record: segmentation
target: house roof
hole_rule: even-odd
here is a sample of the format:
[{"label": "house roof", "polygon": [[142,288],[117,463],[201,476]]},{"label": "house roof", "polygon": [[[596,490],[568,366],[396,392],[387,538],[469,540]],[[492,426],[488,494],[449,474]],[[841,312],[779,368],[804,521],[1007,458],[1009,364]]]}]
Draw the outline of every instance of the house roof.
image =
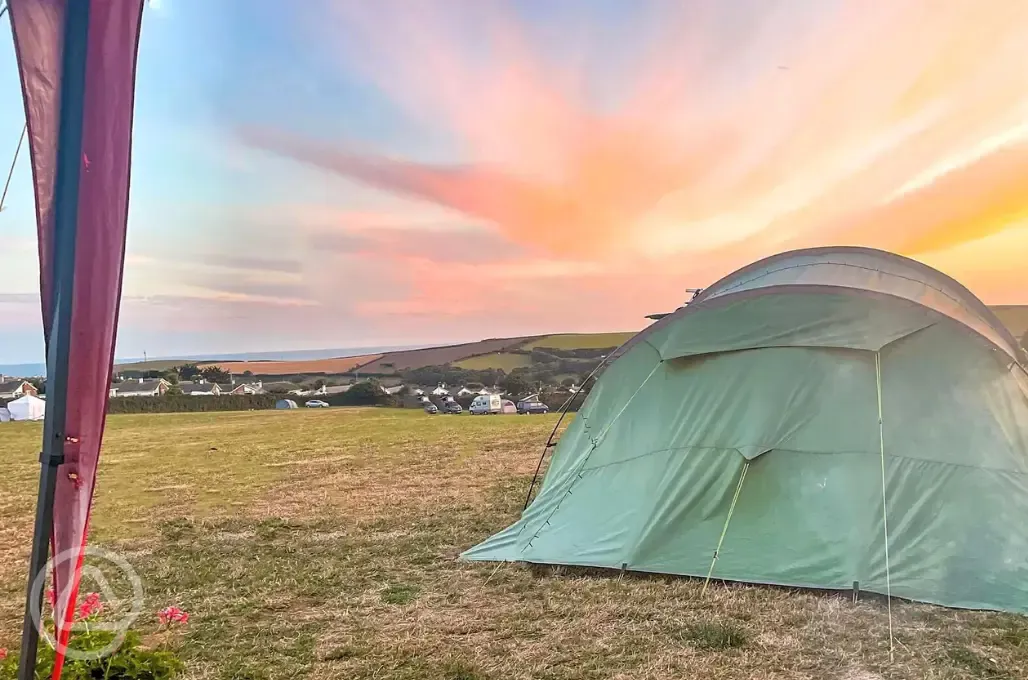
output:
[{"label": "house roof", "polygon": [[23,384],[29,382],[22,379],[11,379],[0,382],[0,393],[4,393],[13,392],[19,388]]},{"label": "house roof", "polygon": [[130,380],[117,383],[112,383],[110,387],[117,390],[120,393],[150,393],[158,389],[160,384],[165,381],[162,379],[145,379],[141,382],[138,380]]},{"label": "house roof", "polygon": [[214,383],[181,382],[178,385],[183,394],[200,393],[206,393],[211,392],[216,388],[221,392],[221,387]]}]

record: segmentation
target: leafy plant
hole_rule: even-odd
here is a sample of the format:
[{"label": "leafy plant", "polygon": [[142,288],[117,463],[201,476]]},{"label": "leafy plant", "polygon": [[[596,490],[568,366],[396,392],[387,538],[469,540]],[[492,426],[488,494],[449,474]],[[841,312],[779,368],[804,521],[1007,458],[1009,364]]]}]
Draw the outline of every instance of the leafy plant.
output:
[{"label": "leafy plant", "polygon": [[[62,677],[66,680],[168,680],[177,676],[183,669],[183,664],[172,652],[165,650],[152,650],[143,647],[138,632],[128,631],[123,642],[113,654],[97,658],[67,658],[63,668]],[[114,642],[116,633],[108,630],[89,630],[73,634],[69,642],[69,648],[82,653],[102,651]],[[41,643],[37,656],[35,677],[40,680],[51,677],[53,671],[55,652],[48,644]],[[11,654],[0,663],[0,680],[15,680],[18,666],[18,654]]]},{"label": "leafy plant", "polygon": [[[183,663],[170,650],[145,648],[137,631],[125,631],[119,645],[120,631],[99,628],[89,625],[99,621],[104,606],[97,593],[89,593],[79,606],[77,620],[82,626],[73,630],[67,642],[68,652],[62,669],[62,678],[69,680],[169,680],[177,676],[184,668]],[[54,648],[42,641],[37,652],[34,676],[38,680],[52,678],[56,656]],[[19,656],[0,648],[0,680],[16,680]],[[177,607],[169,607],[157,613],[162,627],[188,622],[188,614]],[[51,588],[46,594],[52,606],[56,598]],[[52,619],[48,627],[53,632]]]}]

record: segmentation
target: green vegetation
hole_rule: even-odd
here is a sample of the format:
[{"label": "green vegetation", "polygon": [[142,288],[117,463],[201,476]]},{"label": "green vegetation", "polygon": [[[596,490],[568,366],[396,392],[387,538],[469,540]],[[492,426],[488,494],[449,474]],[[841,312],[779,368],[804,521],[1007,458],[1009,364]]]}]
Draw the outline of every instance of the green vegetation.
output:
[{"label": "green vegetation", "polygon": [[[169,649],[185,661],[184,677],[228,680],[289,678],[437,680],[614,678],[868,678],[1028,678],[1028,624],[1023,617],[943,608],[892,600],[896,658],[890,663],[886,602],[792,589],[713,583],[702,598],[700,580],[539,566],[460,563],[457,554],[516,519],[542,446],[557,417],[449,417],[399,409],[306,409],[286,411],[111,416],[100,469],[91,541],[126,555],[143,580],[148,610],[136,623],[144,647]],[[42,431],[38,422],[0,425],[0,647],[17,648]],[[175,636],[164,638],[152,611],[172,601],[191,614],[189,622]]]},{"label": "green vegetation", "polygon": [[686,630],[685,638],[701,649],[721,650],[741,647],[745,645],[748,638],[747,634],[743,628],[734,622],[726,622],[722,621],[714,623],[706,622],[693,625]]},{"label": "green vegetation", "polygon": [[537,348],[572,349],[592,349],[614,347],[619,346],[636,334],[633,332],[617,332],[613,333],[571,334],[556,334],[542,337],[526,344],[521,348],[528,350]]},{"label": "green vegetation", "polygon": [[381,598],[384,603],[398,605],[405,605],[414,601],[417,597],[419,590],[418,585],[400,584],[398,585],[391,585],[384,589],[381,594]]},{"label": "green vegetation", "polygon": [[509,372],[514,369],[532,366],[532,361],[529,355],[506,352],[499,352],[465,359],[452,364],[459,369],[478,370],[495,369]]},{"label": "green vegetation", "polygon": [[119,397],[110,399],[108,405],[108,413],[115,414],[159,413],[231,411],[242,411],[274,408],[277,397],[269,394],[255,395],[185,396],[176,388],[171,388],[167,394],[160,396]]},{"label": "green vegetation", "polygon": [[[61,677],[65,680],[169,680],[179,675],[183,668],[182,662],[171,651],[145,648],[138,632],[130,630],[116,652],[108,656],[81,659],[71,658],[64,665]],[[110,646],[115,639],[115,632],[106,630],[90,630],[80,633],[72,633],[68,648],[84,654],[104,650]],[[41,642],[37,656],[36,677],[47,678],[51,676],[55,659],[53,647]],[[17,673],[18,654],[13,654],[0,663],[0,680],[15,680]]]}]

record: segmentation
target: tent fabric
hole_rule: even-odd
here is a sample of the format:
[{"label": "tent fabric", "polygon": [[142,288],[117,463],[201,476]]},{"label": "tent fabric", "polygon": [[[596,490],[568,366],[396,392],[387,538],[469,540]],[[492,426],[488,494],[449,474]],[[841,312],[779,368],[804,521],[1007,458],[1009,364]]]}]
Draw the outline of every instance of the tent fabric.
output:
[{"label": "tent fabric", "polygon": [[10,422],[11,418],[11,415],[9,411],[6,407],[0,407],[0,423]]},{"label": "tent fabric", "polygon": [[[610,365],[559,442],[539,494],[517,522],[461,555],[463,559],[590,566],[705,577],[713,565],[713,578],[756,583],[849,590],[856,581],[863,590],[956,607],[1028,612],[1028,526],[1021,520],[1028,512],[1028,386],[1023,368],[961,319],[895,294],[795,283],[752,294],[739,291],[709,295],[695,310],[666,317],[641,335]],[[715,563],[713,557],[723,531],[725,537]]]},{"label": "tent fabric", "polygon": [[869,248],[840,246],[806,249],[782,253],[765,258],[734,272],[701,291],[690,304],[663,318],[633,338],[610,356],[612,361],[649,336],[686,315],[711,306],[717,298],[774,291],[776,287],[782,286],[795,293],[800,285],[812,290],[846,292],[869,297],[885,296],[899,299],[954,320],[1009,356],[1014,363],[1023,363],[1028,359],[1009,330],[988,307],[957,281],[919,262],[888,252]]},{"label": "tent fabric", "polygon": [[[20,0],[10,3],[9,10],[25,106],[36,199],[43,318],[49,358],[56,356],[61,366],[48,366],[55,394],[68,394],[67,407],[61,412],[52,406],[55,432],[63,435],[65,463],[60,467],[54,501],[52,548],[55,554],[79,554],[79,559],[58,560],[53,577],[58,596],[55,618],[60,624],[54,679],[59,677],[76,595],[106,411],[121,290],[127,216],[135,71],[143,0]],[[84,86],[63,102],[65,40],[72,25],[84,28],[83,60],[73,63],[84,70]],[[72,294],[60,304],[70,306],[69,322],[64,331],[68,345],[55,355],[49,351],[57,334],[57,295],[62,286]],[[58,187],[72,187],[63,202],[58,199]]]},{"label": "tent fabric", "polygon": [[46,408],[46,401],[32,395],[26,395],[8,403],[7,408],[11,420],[18,421],[36,421],[44,419]]},{"label": "tent fabric", "polygon": [[883,251],[857,247],[831,247],[786,252],[766,258],[729,275],[701,292],[694,302],[702,302],[727,294],[782,285],[826,285],[891,295],[912,301],[961,323],[978,333],[1015,359],[1021,359],[1018,342],[992,311],[957,281],[916,261]]}]

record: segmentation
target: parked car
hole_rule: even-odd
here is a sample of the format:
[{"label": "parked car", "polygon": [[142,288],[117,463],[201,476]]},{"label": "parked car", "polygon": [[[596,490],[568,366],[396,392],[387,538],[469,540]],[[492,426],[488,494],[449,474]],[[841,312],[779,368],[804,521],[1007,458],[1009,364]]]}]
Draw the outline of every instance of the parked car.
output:
[{"label": "parked car", "polygon": [[319,400],[310,400],[306,402],[306,407],[311,408],[327,408],[331,405],[323,401]]},{"label": "parked car", "polygon": [[519,401],[517,405],[517,410],[519,414],[546,414],[549,410],[546,404],[537,400],[526,400],[524,401]]},{"label": "parked car", "polygon": [[439,409],[434,403],[429,402],[424,404],[424,411],[428,414],[433,415],[439,413]]},{"label": "parked car", "polygon": [[502,401],[499,395],[491,394],[493,395],[480,395],[475,397],[468,411],[473,415],[493,414],[500,413],[502,409]]},{"label": "parked car", "polygon": [[455,401],[449,401],[444,404],[443,411],[446,414],[461,414],[463,410],[460,404]]}]

